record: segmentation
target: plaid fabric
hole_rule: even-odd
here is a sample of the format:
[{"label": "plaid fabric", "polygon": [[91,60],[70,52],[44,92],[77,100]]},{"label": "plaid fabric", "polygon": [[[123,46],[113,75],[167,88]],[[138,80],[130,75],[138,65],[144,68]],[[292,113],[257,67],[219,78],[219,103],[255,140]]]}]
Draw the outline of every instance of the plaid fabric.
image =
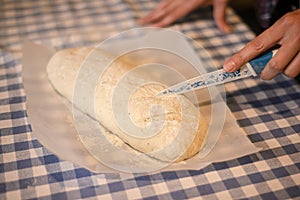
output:
[{"label": "plaid fabric", "polygon": [[[257,79],[249,79],[226,84],[229,107],[252,142],[264,150],[259,153],[228,161],[212,164],[201,170],[187,171],[172,171],[150,175],[125,177],[120,174],[95,174],[71,163],[60,159],[41,145],[32,133],[25,106],[26,98],[21,76],[21,44],[23,40],[27,39],[59,49],[77,46],[96,44],[114,34],[130,28],[137,27],[136,20],[148,12],[156,5],[157,1],[135,0],[86,1],[72,0],[26,0],[2,0],[0,8],[0,150],[0,199],[76,199],[80,198],[103,199],[209,199],[295,199],[300,197],[300,152],[300,85],[293,80],[280,76],[269,82],[264,82]],[[239,49],[247,42],[252,39],[253,35],[234,13],[229,10],[228,15],[228,20],[235,30],[232,34],[224,35],[218,30],[212,19],[210,9],[202,9],[177,22],[171,28],[178,30],[193,38],[206,49],[215,62],[219,65],[226,58]]]}]

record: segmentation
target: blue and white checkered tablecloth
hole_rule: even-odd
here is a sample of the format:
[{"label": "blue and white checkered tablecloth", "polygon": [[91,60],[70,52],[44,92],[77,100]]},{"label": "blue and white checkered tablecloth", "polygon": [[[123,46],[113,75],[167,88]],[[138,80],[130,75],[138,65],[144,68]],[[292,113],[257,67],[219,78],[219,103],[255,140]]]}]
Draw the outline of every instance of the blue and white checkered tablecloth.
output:
[{"label": "blue and white checkered tablecloth", "polygon": [[[25,0],[1,0],[0,7],[0,165],[0,199],[76,199],[80,198],[103,199],[209,199],[296,199],[300,197],[300,85],[294,80],[280,76],[269,82],[264,82],[257,79],[249,79],[226,84],[228,105],[249,138],[256,146],[264,148],[261,152],[225,162],[215,163],[208,166],[201,170],[179,171],[172,171],[128,178],[122,178],[120,174],[95,174],[72,163],[60,159],[42,146],[32,133],[25,107],[26,97],[22,81],[21,48],[22,42],[27,39],[45,45],[61,49],[70,47],[95,44],[117,33],[137,26],[136,20],[147,13],[156,5],[157,1],[141,0],[112,0],[108,1],[100,0],[87,1],[75,0]],[[228,21],[234,28],[234,33],[226,35],[222,34],[216,27],[212,19],[210,9],[202,9],[175,23],[171,28],[182,32],[196,40],[200,45],[204,46],[210,55],[217,64],[221,64],[223,60],[239,49],[254,37],[249,30],[230,9],[228,13]]]}]

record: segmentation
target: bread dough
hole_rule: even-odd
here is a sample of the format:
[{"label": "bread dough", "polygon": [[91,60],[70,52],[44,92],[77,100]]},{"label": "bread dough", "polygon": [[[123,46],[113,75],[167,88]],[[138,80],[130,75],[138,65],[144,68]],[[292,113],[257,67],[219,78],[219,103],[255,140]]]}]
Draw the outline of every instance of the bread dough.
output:
[{"label": "bread dough", "polygon": [[[130,64],[119,59],[108,65],[109,61],[113,57],[102,50],[83,47],[59,51],[52,57],[48,64],[47,69],[48,76],[51,83],[58,92],[72,102],[83,112],[96,119],[103,126],[135,150],[146,154],[156,159],[167,162],[185,160],[195,155],[201,148],[207,132],[208,125],[201,115],[198,109],[184,95],[179,95],[155,96],[158,92],[166,87],[158,83],[152,83],[140,84],[146,81],[137,74],[131,73],[126,82],[119,83],[129,71],[134,69],[134,65]],[[89,95],[76,96],[73,100],[75,83],[78,90],[86,92],[90,94],[94,94],[94,99],[90,100]],[[130,97],[128,99],[124,98],[115,92],[118,87],[122,87],[122,95]],[[122,122],[124,118],[124,121],[130,119],[130,123],[128,127],[122,128]],[[81,71],[77,78],[78,73],[81,69],[82,64],[84,64],[84,71]],[[145,130],[155,131],[149,135]],[[119,110],[129,111],[125,115]],[[121,102],[126,100],[126,106]],[[112,140],[109,135],[107,140]],[[133,91],[132,92],[132,88],[137,88]],[[106,132],[102,134],[110,134]]]}]

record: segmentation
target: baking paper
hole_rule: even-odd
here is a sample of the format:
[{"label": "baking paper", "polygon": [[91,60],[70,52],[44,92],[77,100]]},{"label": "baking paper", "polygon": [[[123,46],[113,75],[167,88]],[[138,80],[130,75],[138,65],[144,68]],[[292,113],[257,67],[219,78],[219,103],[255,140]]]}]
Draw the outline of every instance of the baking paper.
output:
[{"label": "baking paper", "polygon": [[[72,107],[68,101],[57,93],[50,83],[47,77],[46,68],[48,61],[56,51],[28,42],[23,45],[23,75],[24,85],[27,97],[26,104],[29,118],[35,137],[47,148],[62,159],[70,161],[97,173],[109,173],[117,171],[104,165],[92,155],[87,150],[83,144],[74,125],[74,121],[72,111]],[[224,101],[219,100],[212,103],[212,99],[219,97],[208,95],[208,91],[203,90],[202,92],[198,92],[197,97],[201,96],[201,101],[192,103],[199,103],[202,113],[205,113],[205,117],[210,124],[210,128],[209,133],[211,137],[207,139],[203,152],[184,162],[172,164],[159,171],[182,170],[198,170],[212,163],[229,160],[250,154],[260,151],[249,140],[244,131],[240,128],[231,112],[227,107]],[[148,46],[158,47],[168,49],[172,48],[186,58],[193,64],[197,66],[203,66],[203,65],[191,48],[180,38],[176,38],[178,45],[174,47],[173,41],[175,39],[170,36],[166,38],[163,33],[155,31],[148,35],[145,40]],[[103,49],[107,48],[106,50],[116,54],[121,54],[131,48],[136,48],[141,44],[140,38],[126,39],[121,42],[112,42],[102,45]],[[214,108],[219,108],[224,109],[224,119],[213,119]],[[189,79],[196,75],[194,70],[185,72]],[[200,74],[208,71],[204,68],[200,68]],[[224,120],[224,123],[214,123],[220,121]],[[162,42],[161,37],[165,40]],[[211,89],[216,91],[216,88]],[[221,130],[219,134],[218,130]]]}]

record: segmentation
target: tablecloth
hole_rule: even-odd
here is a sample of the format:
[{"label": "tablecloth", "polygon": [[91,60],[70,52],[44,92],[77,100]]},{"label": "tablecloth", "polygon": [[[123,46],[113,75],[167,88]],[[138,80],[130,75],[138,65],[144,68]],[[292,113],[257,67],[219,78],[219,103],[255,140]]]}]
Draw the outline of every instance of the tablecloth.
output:
[{"label": "tablecloth", "polygon": [[[120,32],[131,28],[138,27],[137,20],[148,13],[159,2],[146,0],[92,0],[88,1],[72,0],[26,0],[2,0],[0,7],[0,199],[148,199],[289,199],[300,198],[300,107],[300,86],[298,82],[280,75],[273,80],[265,82],[255,77],[226,84],[227,94],[227,104],[251,141],[262,150],[258,153],[225,162],[214,163],[200,170],[186,170],[165,172],[148,175],[133,175],[129,178],[122,178],[122,174],[96,174],[59,158],[41,145],[32,132],[26,111],[26,94],[22,80],[21,48],[23,40],[29,40],[58,49],[87,45],[95,45],[108,37]],[[232,10],[228,10],[228,21],[234,29],[232,34],[224,34],[219,31],[213,21],[210,8],[203,8],[195,11],[188,16],[178,21],[170,27],[187,35],[203,46],[217,65],[221,65],[223,61],[254,37],[247,27],[235,14]]]}]

